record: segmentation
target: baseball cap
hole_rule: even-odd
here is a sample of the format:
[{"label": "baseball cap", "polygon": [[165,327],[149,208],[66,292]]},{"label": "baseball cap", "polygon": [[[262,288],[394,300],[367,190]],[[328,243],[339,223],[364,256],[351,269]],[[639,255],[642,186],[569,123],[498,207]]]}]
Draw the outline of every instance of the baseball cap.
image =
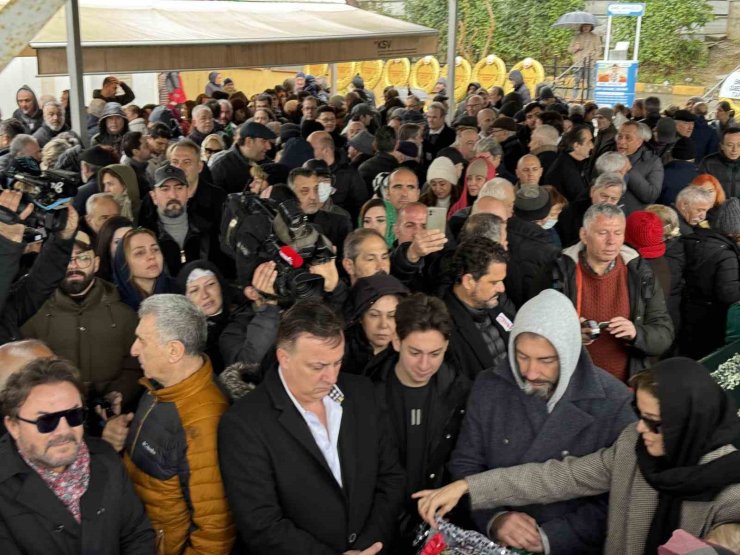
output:
[{"label": "baseball cap", "polygon": [[156,170],[155,175],[155,183],[154,187],[159,187],[169,180],[176,180],[187,187],[188,185],[187,179],[185,173],[180,169],[168,163],[166,163]]}]

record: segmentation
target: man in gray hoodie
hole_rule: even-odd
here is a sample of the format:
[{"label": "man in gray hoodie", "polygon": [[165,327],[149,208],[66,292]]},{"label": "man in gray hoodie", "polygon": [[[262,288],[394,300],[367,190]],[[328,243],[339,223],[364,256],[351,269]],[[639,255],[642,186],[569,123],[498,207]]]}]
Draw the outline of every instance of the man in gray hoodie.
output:
[{"label": "man in gray hoodie", "polygon": [[[487,470],[588,454],[613,443],[624,428],[635,419],[630,403],[632,397],[627,387],[607,372],[595,366],[582,345],[580,323],[574,307],[567,297],[553,290],[546,290],[524,304],[516,316],[508,343],[509,357],[496,367],[480,373],[471,392],[463,426],[449,465],[453,478],[458,479]],[[513,511],[504,506],[488,511],[474,512],[473,517],[479,528],[500,543],[534,552],[554,555],[574,553],[601,554],[606,532],[607,498],[600,496],[543,505],[530,505]]]}]

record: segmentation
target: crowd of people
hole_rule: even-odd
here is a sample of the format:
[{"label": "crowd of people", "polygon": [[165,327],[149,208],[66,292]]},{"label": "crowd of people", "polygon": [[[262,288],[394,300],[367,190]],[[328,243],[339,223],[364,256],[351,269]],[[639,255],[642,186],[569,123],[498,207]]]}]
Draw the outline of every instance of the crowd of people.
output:
[{"label": "crowd of people", "polygon": [[[473,83],[452,115],[444,78],[426,100],[389,86],[378,101],[358,74],[345,95],[332,95],[324,82],[304,73],[250,97],[216,71],[194,101],[137,106],[135,91],[114,76],[106,77],[87,106],[89,146],[69,126],[68,94],[40,98],[26,85],[17,91],[18,110],[0,123],[0,404],[4,416],[0,454],[0,549],[6,554],[221,554],[417,554],[419,534],[441,514],[508,547],[550,555],[603,553],[655,555],[678,528],[730,550],[740,550],[740,425],[736,406],[698,361],[740,337],[740,129],[729,106],[720,102],[713,122],[702,98],[662,109],[658,97],[639,99],[630,107],[568,104],[544,84],[530,91],[514,70],[511,93]],[[60,191],[60,183],[75,183],[70,195]]]}]

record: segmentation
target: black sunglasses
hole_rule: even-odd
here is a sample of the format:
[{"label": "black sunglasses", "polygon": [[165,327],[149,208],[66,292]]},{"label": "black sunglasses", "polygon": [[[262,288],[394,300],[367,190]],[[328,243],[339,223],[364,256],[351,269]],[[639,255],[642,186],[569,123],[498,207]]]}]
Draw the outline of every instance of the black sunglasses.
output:
[{"label": "black sunglasses", "polygon": [[661,432],[662,421],[655,420],[644,417],[637,406],[636,402],[633,401],[632,404],[633,409],[638,419],[642,421],[650,431],[655,434],[660,434]]},{"label": "black sunglasses", "polygon": [[40,433],[45,434],[53,432],[57,428],[62,417],[64,417],[70,427],[76,427],[80,426],[84,423],[86,415],[86,409],[82,407],[78,407],[71,409],[42,415],[37,420],[31,420],[16,416],[18,420],[35,425]]}]

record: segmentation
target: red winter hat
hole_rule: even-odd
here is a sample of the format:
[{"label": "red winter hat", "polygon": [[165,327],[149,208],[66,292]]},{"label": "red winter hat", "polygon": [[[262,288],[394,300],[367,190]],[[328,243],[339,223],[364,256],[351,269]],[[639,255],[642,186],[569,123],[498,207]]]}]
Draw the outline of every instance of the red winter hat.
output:
[{"label": "red winter hat", "polygon": [[653,259],[665,255],[666,247],[663,237],[663,222],[657,214],[646,211],[636,211],[629,215],[626,221],[625,241],[639,252],[640,256],[646,259]]}]

